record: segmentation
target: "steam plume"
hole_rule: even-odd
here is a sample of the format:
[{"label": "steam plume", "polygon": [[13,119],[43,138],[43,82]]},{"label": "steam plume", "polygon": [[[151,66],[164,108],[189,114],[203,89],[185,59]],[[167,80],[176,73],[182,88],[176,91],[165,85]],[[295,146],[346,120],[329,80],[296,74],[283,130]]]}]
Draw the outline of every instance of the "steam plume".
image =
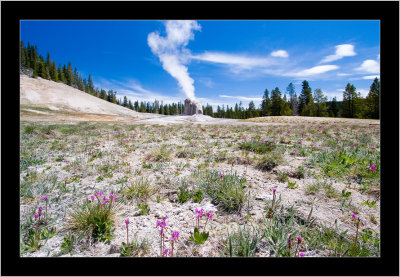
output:
[{"label": "steam plume", "polygon": [[179,20],[175,21],[168,21],[165,23],[167,36],[163,37],[157,32],[153,32],[148,35],[148,44],[152,52],[159,57],[164,69],[173,77],[177,80],[180,87],[187,97],[191,99],[195,99],[194,93],[195,89],[193,85],[194,81],[189,75],[188,68],[184,65],[188,62],[190,55],[189,50],[185,48],[190,40],[194,38],[193,30],[200,30],[201,26],[196,21],[184,20]]}]

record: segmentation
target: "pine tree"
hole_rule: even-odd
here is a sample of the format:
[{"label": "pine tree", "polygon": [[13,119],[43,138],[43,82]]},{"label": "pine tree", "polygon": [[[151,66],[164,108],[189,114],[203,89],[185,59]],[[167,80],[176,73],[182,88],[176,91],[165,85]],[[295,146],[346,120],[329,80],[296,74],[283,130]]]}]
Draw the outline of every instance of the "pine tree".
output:
[{"label": "pine tree", "polygon": [[301,115],[303,115],[303,110],[309,103],[312,99],[312,96],[311,89],[308,82],[305,79],[302,84],[302,90],[299,97],[298,113]]},{"label": "pine tree", "polygon": [[286,89],[289,95],[290,108],[292,111],[292,115],[294,116],[298,115],[298,105],[297,96],[296,94],[294,85],[291,82]]},{"label": "pine tree", "polygon": [[324,117],[328,116],[327,105],[326,107],[327,97],[324,96],[322,90],[320,89],[316,89],[314,92],[314,96],[313,98],[315,102],[316,108],[316,114],[314,114],[318,117]]},{"label": "pine tree", "polygon": [[54,61],[52,64],[52,71],[54,74],[53,78],[52,80],[56,82],[60,81],[59,80],[59,75],[57,69],[56,63]]},{"label": "pine tree", "polygon": [[368,118],[379,119],[379,115],[380,85],[380,81],[376,77],[371,85],[369,92],[366,98],[367,112],[367,116]]},{"label": "pine tree", "polygon": [[332,102],[329,108],[329,115],[333,117],[338,117],[339,109],[338,104],[336,98],[337,97],[333,97]]},{"label": "pine tree", "polygon": [[248,118],[252,118],[255,117],[256,113],[256,110],[255,105],[253,101],[251,101],[249,102],[248,113]]},{"label": "pine tree", "polygon": [[73,86],[74,81],[72,68],[71,63],[72,62],[68,62],[68,66],[65,74],[66,77],[67,85],[72,86]]},{"label": "pine tree", "polygon": [[127,107],[128,105],[128,100],[126,96],[124,96],[123,103],[122,102],[123,107]]},{"label": "pine tree", "polygon": [[342,112],[342,116],[348,118],[352,118],[355,116],[356,112],[356,100],[357,96],[356,89],[353,84],[348,83],[346,86],[345,90],[343,93]]},{"label": "pine tree", "polygon": [[270,113],[271,105],[271,101],[269,97],[269,93],[268,89],[265,89],[262,102],[261,105],[261,116],[266,116],[270,115],[271,111]]},{"label": "pine tree", "polygon": [[280,116],[281,114],[281,110],[283,106],[283,101],[281,97],[281,92],[280,92],[278,87],[277,87],[271,91],[271,115],[274,116]]},{"label": "pine tree", "polygon": [[94,88],[94,86],[92,78],[90,74],[89,73],[88,82],[88,92],[89,94],[93,94]]}]

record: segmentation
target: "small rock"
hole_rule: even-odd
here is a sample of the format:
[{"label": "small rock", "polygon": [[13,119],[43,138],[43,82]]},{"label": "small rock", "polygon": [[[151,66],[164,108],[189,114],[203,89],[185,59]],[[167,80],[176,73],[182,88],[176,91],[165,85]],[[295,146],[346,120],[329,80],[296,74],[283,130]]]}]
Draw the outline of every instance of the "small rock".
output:
[{"label": "small rock", "polygon": [[262,200],[260,201],[265,200],[272,200],[273,198],[273,196],[269,194],[260,194],[262,195],[258,195],[254,198],[257,200]]}]

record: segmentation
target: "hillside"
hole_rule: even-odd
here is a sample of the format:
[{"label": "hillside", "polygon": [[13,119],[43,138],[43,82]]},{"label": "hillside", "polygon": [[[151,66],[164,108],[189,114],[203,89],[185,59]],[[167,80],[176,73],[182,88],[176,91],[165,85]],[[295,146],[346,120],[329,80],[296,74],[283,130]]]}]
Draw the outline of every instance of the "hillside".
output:
[{"label": "hillside", "polygon": [[137,112],[121,106],[108,102],[64,84],[39,78],[31,78],[25,75],[20,75],[20,105],[21,119],[45,121],[50,115],[52,120],[58,121],[57,119],[63,121],[68,120],[76,120],[80,118],[83,120],[97,120],[102,121],[117,120],[136,120],[140,119],[158,117],[157,115]]}]

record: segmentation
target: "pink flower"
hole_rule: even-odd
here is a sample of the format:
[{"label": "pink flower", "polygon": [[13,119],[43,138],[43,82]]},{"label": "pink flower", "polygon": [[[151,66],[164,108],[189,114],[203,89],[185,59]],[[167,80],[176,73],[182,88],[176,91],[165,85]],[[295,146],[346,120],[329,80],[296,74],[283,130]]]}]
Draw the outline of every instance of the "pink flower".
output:
[{"label": "pink flower", "polygon": [[304,257],[305,256],[303,252],[301,252],[300,255],[300,257]]},{"label": "pink flower", "polygon": [[91,200],[94,201],[95,197],[96,196],[91,196]]},{"label": "pink flower", "polygon": [[171,237],[170,238],[171,241],[177,241],[179,238],[179,232],[174,231]]},{"label": "pink flower", "polygon": [[299,236],[298,235],[297,240],[297,241],[299,245],[302,241],[302,238]]},{"label": "pink flower", "polygon": [[274,195],[276,191],[276,188],[271,188],[271,190],[273,193]]},{"label": "pink flower", "polygon": [[293,153],[296,153],[298,151],[295,149],[293,149]]},{"label": "pink flower", "polygon": [[124,221],[127,226],[129,223],[129,219],[127,219]]},{"label": "pink flower", "polygon": [[39,216],[39,214],[35,214],[35,218],[36,220]]},{"label": "pink flower", "polygon": [[210,212],[212,211],[209,211],[206,213],[210,220],[211,218],[212,220],[213,214]]},{"label": "pink flower", "polygon": [[48,196],[46,195],[44,196],[41,197],[42,202],[43,200],[47,200],[48,198]]}]

